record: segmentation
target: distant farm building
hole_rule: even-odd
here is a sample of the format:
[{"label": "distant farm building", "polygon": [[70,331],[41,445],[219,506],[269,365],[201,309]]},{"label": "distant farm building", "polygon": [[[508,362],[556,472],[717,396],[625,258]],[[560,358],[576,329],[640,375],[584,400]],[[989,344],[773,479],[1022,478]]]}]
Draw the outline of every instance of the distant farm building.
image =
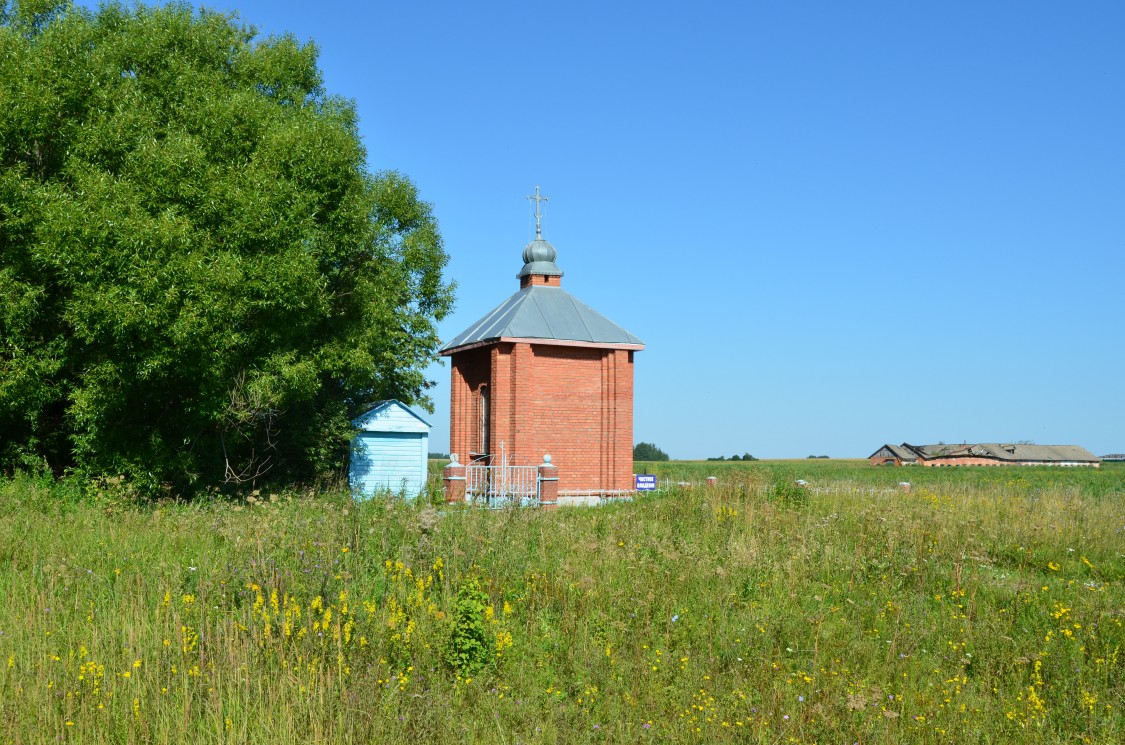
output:
[{"label": "distant farm building", "polygon": [[885,444],[868,458],[872,465],[917,465],[930,467],[945,466],[970,466],[1031,465],[1100,467],[1100,459],[1082,447],[995,443],[948,445],[912,445],[905,443],[901,445]]},{"label": "distant farm building", "polygon": [[377,493],[385,492],[413,499],[421,493],[427,482],[429,423],[399,401],[386,399],[352,422],[360,431],[353,441],[349,465],[349,482],[354,494],[361,497],[369,497]]},{"label": "distant farm building", "polygon": [[582,495],[609,496],[633,490],[633,354],[645,348],[641,340],[563,290],[556,249],[542,237],[539,204],[543,199],[536,187],[536,237],[523,250],[518,291],[451,340],[439,353],[451,358],[450,450],[468,467],[537,464],[549,453],[557,472],[559,502]]},{"label": "distant farm building", "polygon": [[908,465],[913,465],[917,463],[918,457],[917,453],[909,446],[905,444],[901,445],[896,445],[886,444],[870,456],[869,458],[872,465],[882,465],[893,464],[897,466]]}]

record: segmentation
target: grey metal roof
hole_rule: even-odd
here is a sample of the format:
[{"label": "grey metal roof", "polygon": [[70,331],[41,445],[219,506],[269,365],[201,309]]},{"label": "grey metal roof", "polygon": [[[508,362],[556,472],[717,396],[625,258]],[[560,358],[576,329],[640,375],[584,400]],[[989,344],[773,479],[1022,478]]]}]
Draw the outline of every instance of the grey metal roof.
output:
[{"label": "grey metal roof", "polygon": [[644,342],[575,298],[560,287],[543,285],[533,285],[524,288],[510,297],[447,344],[439,353],[447,355],[460,348],[505,338],[534,339],[577,342],[605,346],[619,346],[643,350]]}]

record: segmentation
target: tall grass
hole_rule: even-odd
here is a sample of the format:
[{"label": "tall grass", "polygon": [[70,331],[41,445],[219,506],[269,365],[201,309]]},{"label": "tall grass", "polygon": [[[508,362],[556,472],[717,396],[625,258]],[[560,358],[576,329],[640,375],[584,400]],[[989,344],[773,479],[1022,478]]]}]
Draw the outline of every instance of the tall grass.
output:
[{"label": "tall grass", "polygon": [[[106,488],[100,498],[83,497],[78,487],[14,479],[0,487],[0,712],[3,742],[637,742],[1117,742],[1125,740],[1122,646],[1125,641],[1125,470],[1051,471],[1040,469],[875,469],[820,462],[815,464],[661,464],[661,481],[698,484],[600,508],[502,512],[409,505],[388,498],[357,504],[340,494],[261,494],[254,502],[128,505]],[[811,482],[802,500],[774,487],[796,478]],[[894,488],[905,473],[914,485],[909,495]],[[472,601],[474,583],[485,592],[479,604]],[[473,663],[473,638],[485,649]],[[718,487],[701,485],[714,472]]]}]

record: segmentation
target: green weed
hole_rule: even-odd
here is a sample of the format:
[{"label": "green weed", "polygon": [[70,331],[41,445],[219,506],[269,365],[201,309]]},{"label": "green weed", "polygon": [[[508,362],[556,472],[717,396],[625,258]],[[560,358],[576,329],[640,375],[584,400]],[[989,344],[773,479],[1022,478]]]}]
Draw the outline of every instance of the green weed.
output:
[{"label": "green weed", "polygon": [[[499,511],[408,505],[390,498],[355,503],[339,492],[259,494],[253,501],[131,504],[109,488],[29,479],[0,482],[0,698],[1,742],[639,742],[1115,742],[1124,740],[1125,528],[1121,508],[1125,470],[888,469],[821,461],[807,463],[658,464],[659,481],[694,484],[600,508]],[[775,496],[774,485],[806,479],[799,509]]]}]

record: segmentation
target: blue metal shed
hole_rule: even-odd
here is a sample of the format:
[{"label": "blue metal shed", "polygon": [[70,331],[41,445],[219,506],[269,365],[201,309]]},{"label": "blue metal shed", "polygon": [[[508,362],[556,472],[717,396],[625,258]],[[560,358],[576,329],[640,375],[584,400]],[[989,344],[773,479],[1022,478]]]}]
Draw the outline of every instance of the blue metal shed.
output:
[{"label": "blue metal shed", "polygon": [[427,478],[428,438],[431,425],[398,400],[384,400],[352,422],[360,431],[352,443],[349,471],[349,483],[357,497],[365,498],[384,491],[410,499],[417,497],[425,486]]}]

